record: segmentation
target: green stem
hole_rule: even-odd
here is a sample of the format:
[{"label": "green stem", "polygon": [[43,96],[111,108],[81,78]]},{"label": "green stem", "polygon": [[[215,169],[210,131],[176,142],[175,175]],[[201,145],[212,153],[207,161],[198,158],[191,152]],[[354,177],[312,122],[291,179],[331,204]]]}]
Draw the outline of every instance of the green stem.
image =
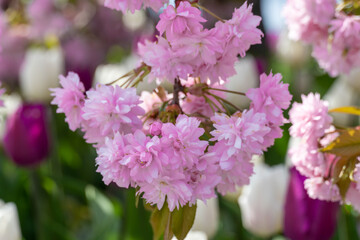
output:
[{"label": "green stem", "polygon": [[218,101],[222,101],[227,104],[231,106],[235,109],[240,111],[242,110],[230,102],[216,95],[209,92],[207,92],[208,94],[212,96]]},{"label": "green stem", "polygon": [[212,105],[216,107],[218,110],[219,111],[221,112],[222,111],[220,107],[213,101],[208,97],[205,95],[203,95],[205,99],[209,104],[213,111],[215,112],[215,111],[212,106]]},{"label": "green stem", "polygon": [[204,90],[211,90],[220,91],[224,92],[231,93],[239,95],[246,96],[246,94],[241,92],[234,91],[222,89],[212,88],[208,87]]},{"label": "green stem", "polygon": [[130,76],[130,75],[136,73],[134,72],[136,71],[132,70],[131,71],[120,77],[111,82],[106,84],[107,86],[111,85],[124,78]]}]

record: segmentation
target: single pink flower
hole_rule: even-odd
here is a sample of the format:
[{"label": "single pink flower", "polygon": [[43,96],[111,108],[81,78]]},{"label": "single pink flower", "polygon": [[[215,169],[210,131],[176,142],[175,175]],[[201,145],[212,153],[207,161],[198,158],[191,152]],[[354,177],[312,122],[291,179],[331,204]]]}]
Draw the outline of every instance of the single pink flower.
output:
[{"label": "single pink flower", "polygon": [[201,17],[201,11],[196,8],[191,6],[191,4],[187,1],[182,1],[176,9],[171,5],[168,6],[160,16],[160,20],[156,27],[160,34],[161,35],[166,32],[166,36],[169,41],[174,40],[178,35],[182,36],[185,34],[193,35],[199,32],[203,29],[201,22],[206,22],[206,20]]},{"label": "single pink flower", "polygon": [[193,117],[188,117],[185,115],[179,115],[176,121],[176,124],[168,123],[163,124],[161,131],[162,131],[162,136],[161,140],[165,150],[169,157],[174,169],[180,166],[191,167],[199,161],[199,157],[203,155],[205,150],[208,145],[208,141],[203,141],[199,139],[204,133],[204,129],[199,127],[200,121]]},{"label": "single pink flower", "polygon": [[281,82],[282,77],[281,74],[277,74],[273,75],[272,72],[267,76],[264,72],[260,77],[260,87],[255,89],[249,89],[245,95],[252,101],[251,106],[256,112],[260,112],[265,114],[268,121],[269,122],[278,126],[282,126],[284,122],[283,111],[289,107],[292,96],[289,92],[288,88],[290,84],[285,84]]},{"label": "single pink flower", "polygon": [[59,77],[62,88],[56,88],[49,90],[53,92],[51,94],[54,98],[51,103],[58,106],[57,113],[64,113],[66,117],[65,120],[69,125],[69,128],[73,131],[80,127],[83,120],[82,116],[83,112],[82,107],[83,109],[85,98],[84,92],[85,90],[83,83],[80,80],[78,75],[73,72],[69,72],[67,76],[68,77],[60,76]]},{"label": "single pink flower", "polygon": [[302,95],[302,103],[294,103],[289,113],[290,119],[292,125],[290,131],[291,136],[296,137],[300,137],[304,139],[304,141],[316,143],[319,137],[322,137],[327,129],[331,127],[332,119],[328,112],[328,102],[320,100],[320,96],[317,92],[316,94],[310,93],[308,96]]},{"label": "single pink flower", "polygon": [[97,143],[102,142],[105,137],[112,137],[114,133],[118,131],[122,133],[131,133],[138,129],[142,129],[142,122],[138,116],[144,115],[144,110],[139,106],[140,102],[139,98],[136,94],[136,88],[123,89],[118,86],[112,86],[98,85],[96,88],[88,91],[83,110],[82,116],[85,121],[83,125],[83,129],[85,133],[85,137],[89,143]]},{"label": "single pink flower", "polygon": [[104,145],[97,149],[98,156],[96,159],[97,170],[103,177],[104,183],[108,185],[112,182],[116,183],[119,187],[128,188],[132,181],[130,175],[130,168],[121,163],[121,161],[125,155],[125,147],[129,144],[126,140],[126,136],[122,135],[117,131],[112,139],[106,137]]}]

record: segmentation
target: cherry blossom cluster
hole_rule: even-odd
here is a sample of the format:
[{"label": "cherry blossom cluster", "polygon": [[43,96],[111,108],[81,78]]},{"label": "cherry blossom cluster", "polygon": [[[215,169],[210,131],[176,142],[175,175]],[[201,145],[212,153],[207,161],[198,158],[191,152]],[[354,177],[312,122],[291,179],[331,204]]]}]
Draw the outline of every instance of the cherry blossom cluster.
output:
[{"label": "cherry blossom cluster", "polygon": [[[197,199],[205,200],[215,196],[215,188],[222,194],[235,190],[235,186],[247,184],[253,171],[253,167],[250,161],[253,155],[260,154],[273,144],[275,138],[281,137],[282,133],[280,126],[285,123],[282,111],[290,105],[291,96],[288,91],[288,85],[281,83],[281,74],[271,75],[263,74],[260,78],[260,88],[251,89],[246,93],[253,102],[249,110],[240,111],[230,115],[223,113],[217,113],[211,117],[209,122],[183,114],[178,115],[174,123],[165,121],[153,120],[148,129],[142,127],[140,117],[159,109],[161,104],[152,104],[152,110],[147,113],[140,106],[141,101],[134,88],[123,89],[118,86],[99,85],[85,93],[83,85],[76,74],[70,72],[67,77],[61,76],[60,81],[62,88],[52,89],[54,99],[52,103],[58,105],[58,113],[65,113],[66,119],[71,130],[81,129],[87,142],[95,145],[98,155],[96,162],[98,167],[97,171],[101,173],[106,184],[115,183],[120,187],[128,188],[129,186],[138,188],[138,194],[142,193],[147,202],[155,204],[160,210],[166,200],[170,210],[189,204],[195,204]],[[206,133],[211,134],[211,138],[207,140],[202,140]]]},{"label": "cherry blossom cluster", "polygon": [[289,150],[289,154],[293,164],[301,174],[307,177],[304,183],[308,193],[311,198],[335,202],[342,201],[351,204],[360,212],[360,176],[359,172],[360,168],[360,164],[357,164],[354,173],[354,182],[351,183],[346,194],[345,199],[342,199],[339,188],[334,180],[335,176],[334,168],[339,161],[341,161],[341,157],[336,155],[319,151],[319,149],[327,146],[337,138],[339,134],[332,124],[332,118],[328,112],[328,103],[320,99],[320,96],[317,92],[316,94],[310,93],[308,96],[302,95],[302,103],[294,103],[292,108],[289,113],[291,123],[290,134],[293,137],[299,139],[296,146]]},{"label": "cherry blossom cluster", "polygon": [[[288,89],[288,84],[282,83],[280,74],[261,74],[259,87],[240,93],[225,89],[226,80],[235,73],[234,65],[239,55],[243,57],[252,44],[261,43],[262,32],[258,28],[261,18],[252,14],[252,6],[246,3],[234,11],[233,18],[227,21],[220,20],[213,29],[207,30],[200,24],[206,21],[201,15],[201,6],[197,3],[191,4],[187,1],[180,1],[174,8],[171,4],[162,12],[157,28],[160,35],[155,42],[147,42],[138,46],[142,62],[139,67],[124,76],[129,78],[122,86],[98,84],[95,88],[86,91],[77,74],[72,72],[66,76],[60,76],[61,88],[51,89],[53,98],[52,104],[58,105],[58,112],[64,114],[71,130],[80,129],[84,134],[85,140],[96,148],[97,152],[96,164],[105,184],[114,183],[123,188],[133,187],[150,204],[160,209],[166,204],[170,211],[183,206],[196,204],[197,199],[205,201],[216,196],[216,191],[224,194],[248,183],[253,171],[252,156],[261,154],[274,144],[274,140],[282,136],[281,126],[286,122],[282,112],[289,107],[292,97]],[[124,11],[134,11],[142,7],[150,7],[156,10],[162,1],[134,1],[114,0],[104,2],[107,6]],[[168,79],[173,85],[173,93],[167,93],[161,86],[152,93],[144,92],[138,97],[135,88],[138,82],[146,80],[160,82]],[[252,101],[248,110],[240,109],[223,97],[224,92],[244,95]]]},{"label": "cherry blossom cluster", "polygon": [[151,71],[150,75],[151,79],[166,80],[173,81],[177,76],[186,80],[189,74],[198,77],[204,82],[210,81],[212,83],[219,82],[221,79],[225,81],[236,73],[234,67],[238,55],[245,56],[247,51],[251,45],[261,43],[262,32],[257,27],[260,23],[261,17],[252,15],[252,5],[243,4],[240,8],[235,10],[231,19],[226,21],[222,20],[217,22],[214,28],[210,29],[204,29],[201,23],[207,22],[201,15],[201,11],[186,1],[182,1],[176,9],[170,4],[160,16],[160,20],[156,27],[160,34],[157,42],[152,42],[148,41],[144,44],[139,44],[139,53],[145,64],[151,67]]},{"label": "cherry blossom cluster", "polygon": [[340,74],[347,74],[352,68],[360,66],[360,16],[357,15],[358,9],[355,3],[353,5],[351,1],[341,2],[334,0],[288,0],[284,9],[284,13],[289,31],[289,37],[296,41],[301,40],[313,46],[313,55],[324,70],[334,77]]}]

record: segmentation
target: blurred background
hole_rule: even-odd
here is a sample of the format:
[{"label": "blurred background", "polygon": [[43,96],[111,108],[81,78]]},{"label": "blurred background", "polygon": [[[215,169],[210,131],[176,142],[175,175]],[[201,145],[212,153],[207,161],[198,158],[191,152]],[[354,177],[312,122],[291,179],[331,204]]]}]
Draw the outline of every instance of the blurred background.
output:
[{"label": "blurred background", "polygon": [[[147,10],[125,15],[102,6],[103,2],[95,0],[0,0],[0,26],[2,33],[0,40],[0,81],[7,90],[4,97],[5,105],[0,111],[0,200],[0,236],[9,236],[2,240],[23,239],[29,240],[66,239],[103,240],[127,239],[152,239],[152,230],[149,221],[150,213],[141,203],[135,208],[135,191],[131,189],[121,189],[112,184],[106,187],[97,171],[95,164],[96,153],[93,147],[84,141],[80,132],[71,132],[64,120],[64,114],[56,114],[56,108],[50,104],[52,98],[48,89],[58,87],[58,75],[71,71],[78,72],[87,90],[97,82],[108,83],[137,66],[139,60],[136,54],[137,42],[154,39],[158,13]],[[324,239],[321,234],[330,235],[332,239],[357,239],[360,226],[358,214],[349,206],[331,206],[307,199],[305,195],[291,198],[291,187],[304,182],[291,167],[287,159],[287,150],[290,141],[286,124],[283,137],[262,157],[256,158],[256,173],[249,186],[235,193],[209,201],[207,205],[200,203],[194,225],[188,239],[284,239],[293,226],[315,226],[299,239]],[[358,69],[347,75],[334,79],[321,70],[311,55],[311,48],[301,43],[290,41],[281,14],[285,0],[249,0],[253,5],[253,13],[263,17],[261,28],[265,35],[262,44],[252,47],[245,58],[240,59],[236,67],[238,74],[231,79],[228,86],[239,91],[258,86],[259,74],[265,72],[282,73],[284,82],[289,83],[295,101],[299,101],[301,94],[318,91],[330,104],[330,108],[347,105],[359,105],[360,78]],[[224,19],[230,19],[235,7],[240,7],[244,1],[238,0],[207,0],[200,3]],[[358,119],[351,116],[333,116],[338,126],[358,125]],[[229,99],[244,108],[249,104],[246,100],[229,95]],[[334,209],[332,218],[314,217],[327,209]],[[204,12],[204,16],[207,20],[206,27],[211,28],[216,20]],[[155,87],[150,84],[141,84],[138,90],[151,90]],[[303,216],[297,216],[293,208],[304,207]]]}]

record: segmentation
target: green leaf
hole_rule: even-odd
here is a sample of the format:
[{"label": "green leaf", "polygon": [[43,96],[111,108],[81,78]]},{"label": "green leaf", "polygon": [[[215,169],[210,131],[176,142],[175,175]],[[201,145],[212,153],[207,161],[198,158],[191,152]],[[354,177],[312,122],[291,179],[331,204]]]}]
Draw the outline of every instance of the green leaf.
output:
[{"label": "green leaf", "polygon": [[176,208],[172,214],[172,229],[174,233],[178,240],[184,240],[186,236],[190,230],[193,225],[195,217],[197,206],[195,205],[191,206],[187,205],[177,210]]},{"label": "green leaf", "polygon": [[165,203],[161,210],[158,210],[156,207],[152,214],[150,220],[153,230],[153,239],[156,240],[160,239],[161,237],[164,233],[168,223],[171,214],[167,205]]},{"label": "green leaf", "polygon": [[359,156],[360,154],[360,130],[358,129],[346,129],[348,130],[341,131],[339,136],[331,143],[326,147],[320,150],[323,152],[335,154],[335,155],[345,157]]},{"label": "green leaf", "polygon": [[360,108],[351,106],[345,106],[343,107],[332,109],[328,112],[343,113],[344,113],[356,115],[360,115]]},{"label": "green leaf", "polygon": [[109,199],[93,186],[89,185],[85,189],[87,200],[88,200],[92,217],[92,228],[90,236],[90,239],[107,239],[112,240],[119,239],[120,222],[120,218],[115,213],[114,205]]},{"label": "green leaf", "polygon": [[357,162],[357,158],[355,157],[343,157],[339,159],[334,167],[333,173],[334,181],[338,187],[342,198],[345,199],[345,197],[351,182],[351,180],[350,176],[351,176]]}]

